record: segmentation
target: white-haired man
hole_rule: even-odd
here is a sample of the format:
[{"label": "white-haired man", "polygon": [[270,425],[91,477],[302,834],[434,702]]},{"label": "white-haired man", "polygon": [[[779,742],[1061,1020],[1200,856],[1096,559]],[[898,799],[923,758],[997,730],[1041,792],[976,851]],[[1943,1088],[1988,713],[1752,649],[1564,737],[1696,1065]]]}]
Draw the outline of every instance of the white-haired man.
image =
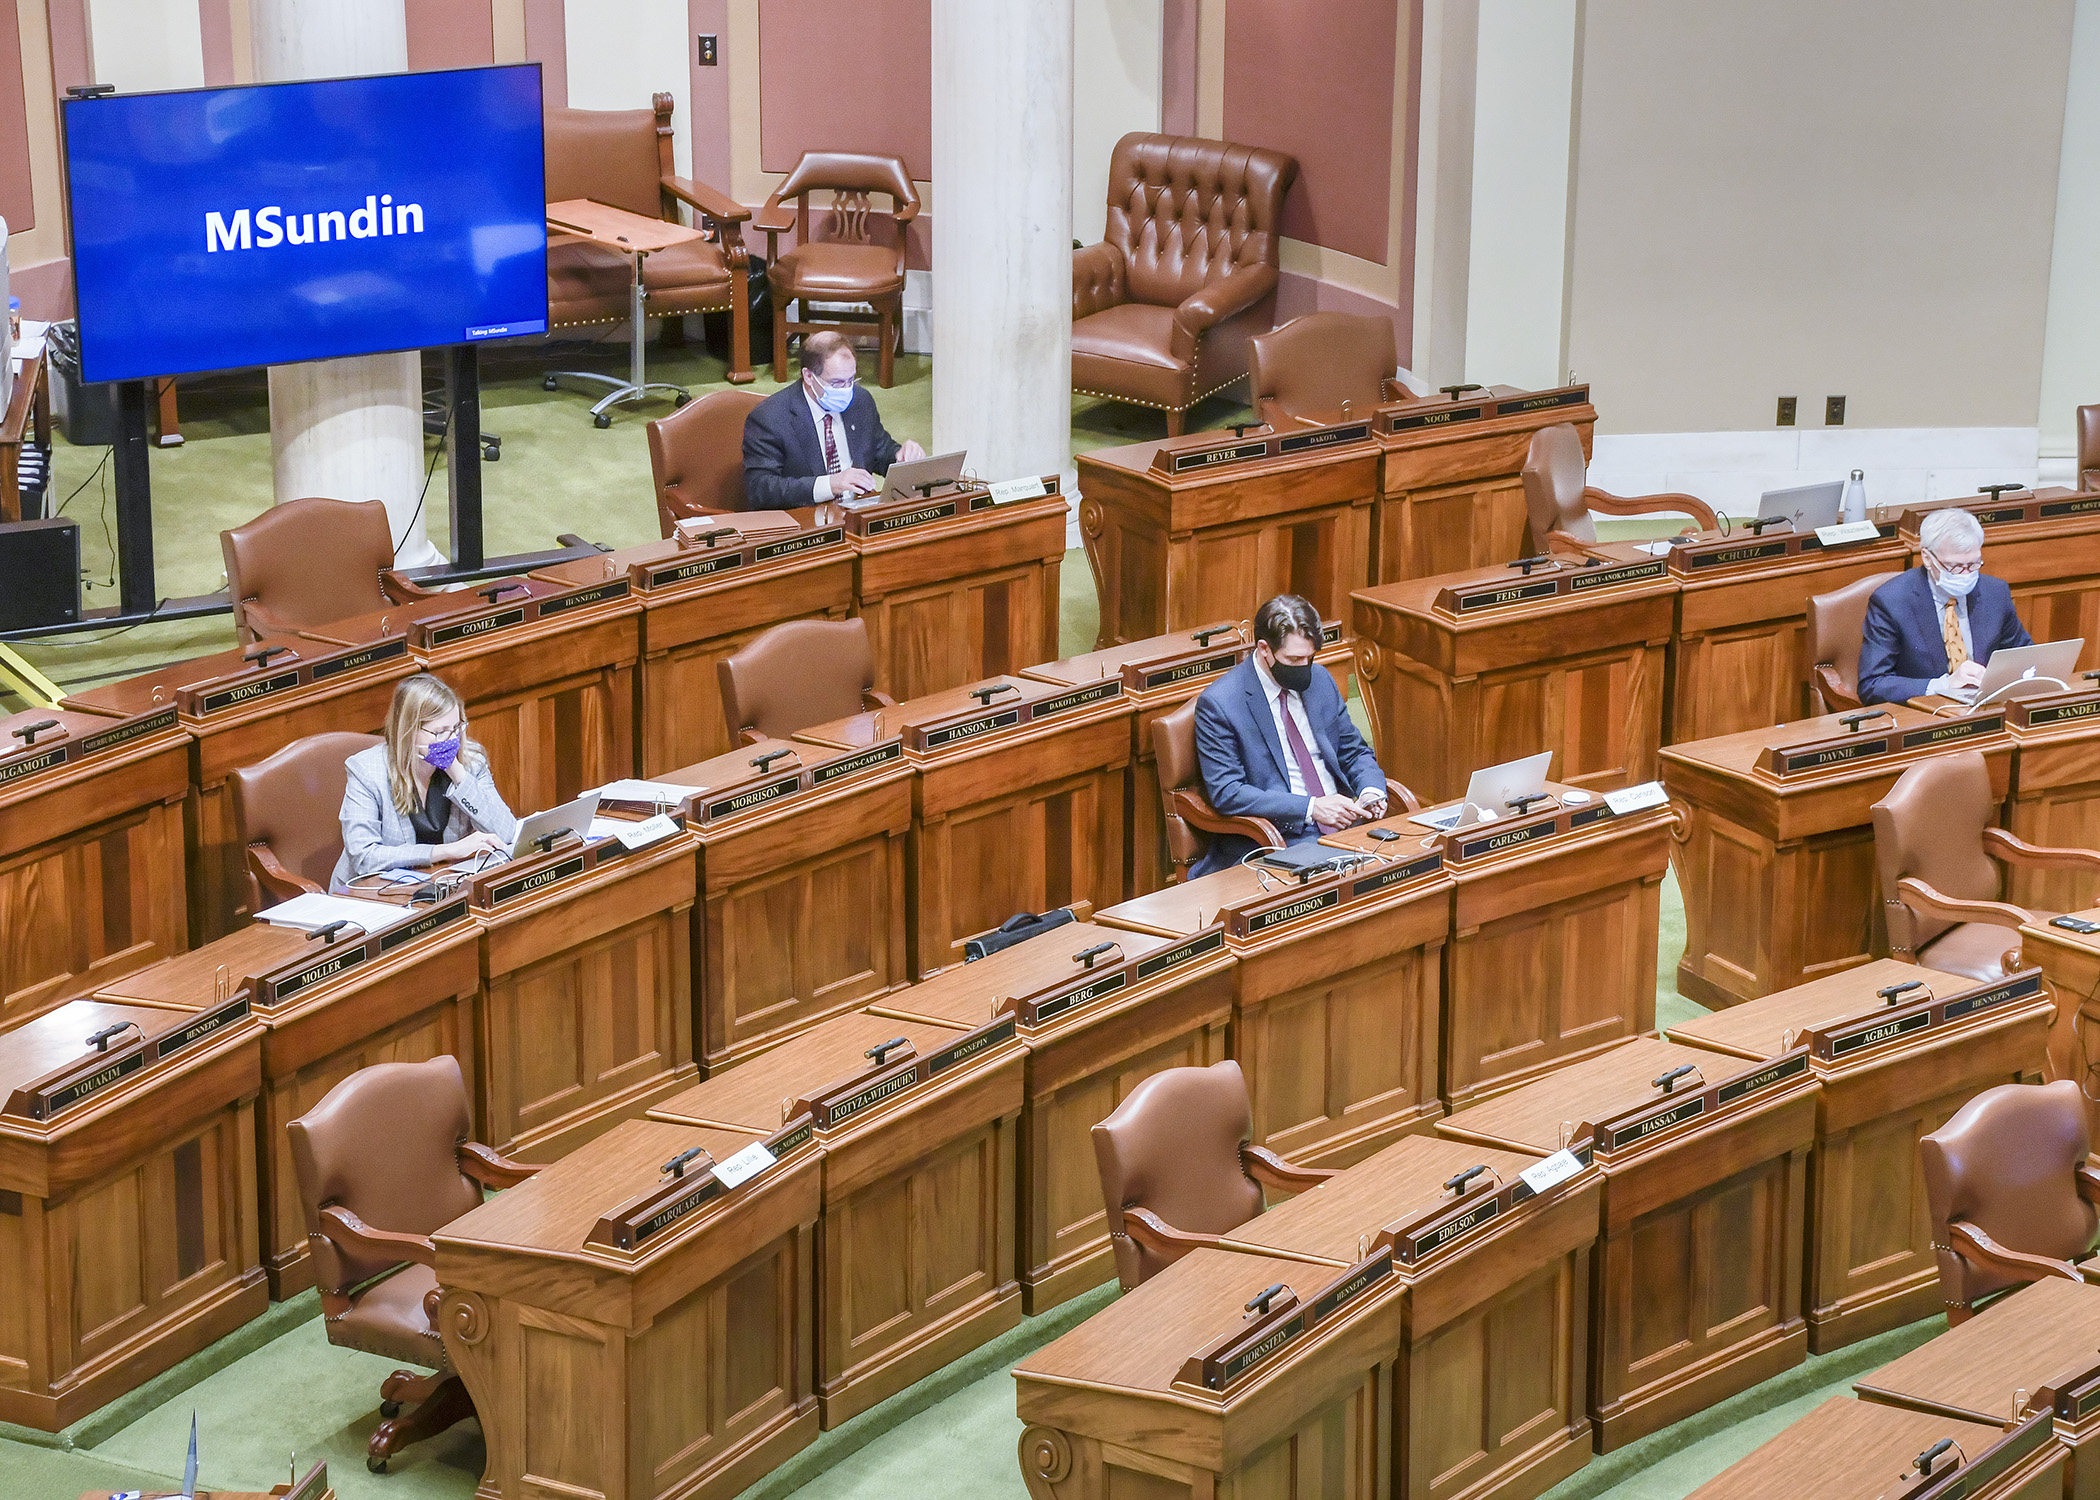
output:
[{"label": "white-haired man", "polygon": [[1878,588],[1869,601],[1859,662],[1859,690],[1862,703],[1893,703],[1931,694],[1967,697],[1982,680],[1984,666],[1996,650],[2029,645],[2033,640],[2015,613],[2007,583],[1982,572],[1983,529],[1975,517],[1965,509],[1952,507],[1931,511],[1920,528],[1921,564]]}]

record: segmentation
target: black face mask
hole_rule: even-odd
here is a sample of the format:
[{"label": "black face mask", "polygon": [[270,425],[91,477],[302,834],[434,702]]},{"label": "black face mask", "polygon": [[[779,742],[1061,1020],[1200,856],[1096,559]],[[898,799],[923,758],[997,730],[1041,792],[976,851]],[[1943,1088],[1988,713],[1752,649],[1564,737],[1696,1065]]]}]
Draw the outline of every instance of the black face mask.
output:
[{"label": "black face mask", "polygon": [[1311,664],[1291,665],[1276,661],[1271,663],[1269,671],[1278,685],[1286,690],[1302,694],[1309,688],[1313,669]]}]

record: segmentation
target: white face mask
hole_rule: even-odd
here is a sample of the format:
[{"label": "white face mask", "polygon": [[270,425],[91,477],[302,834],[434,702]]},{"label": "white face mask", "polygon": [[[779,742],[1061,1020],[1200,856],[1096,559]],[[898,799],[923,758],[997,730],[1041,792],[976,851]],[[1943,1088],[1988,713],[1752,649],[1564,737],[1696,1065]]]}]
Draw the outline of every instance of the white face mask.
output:
[{"label": "white face mask", "polygon": [[1936,581],[1942,591],[1953,598],[1964,598],[1972,592],[1980,578],[1980,572],[1965,573],[1957,575],[1942,568]]}]

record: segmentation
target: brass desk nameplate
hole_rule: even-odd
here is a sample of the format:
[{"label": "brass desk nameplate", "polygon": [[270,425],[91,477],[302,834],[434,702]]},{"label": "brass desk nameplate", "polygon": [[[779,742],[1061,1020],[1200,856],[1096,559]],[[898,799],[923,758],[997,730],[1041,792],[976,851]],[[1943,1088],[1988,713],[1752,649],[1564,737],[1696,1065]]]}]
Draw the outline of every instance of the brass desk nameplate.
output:
[{"label": "brass desk nameplate", "polygon": [[2006,723],[2014,729],[2031,730],[2077,724],[2086,720],[2100,718],[2100,690],[2082,689],[2069,692],[2012,699],[2005,704]]},{"label": "brass desk nameplate", "polygon": [[1594,1130],[1598,1152],[1607,1158],[1675,1133],[1681,1127],[1712,1116],[1743,1099],[1811,1077],[1809,1049],[1799,1046],[1780,1057],[1702,1088],[1698,1093],[1670,1092],[1655,1101],[1598,1122]]},{"label": "brass desk nameplate", "polygon": [[148,1035],[134,1023],[121,1023],[82,1041],[83,1047],[96,1047],[10,1092],[4,1113],[35,1121],[48,1121],[246,1018],[250,1012],[250,994],[242,990],[202,1014],[170,1013],[168,1028]]},{"label": "brass desk nameplate", "polygon": [[433,650],[543,619],[553,618],[611,600],[627,598],[632,591],[631,579],[622,576],[552,593],[536,594],[534,585],[520,578],[495,579],[481,594],[488,595],[479,606],[415,619],[408,623],[407,640],[418,651]]},{"label": "brass desk nameplate", "polygon": [[1999,528],[2100,515],[2100,494],[2055,487],[2044,487],[1991,495],[1979,494],[1941,503],[1905,509],[1897,522],[1898,533],[1915,545],[1923,518],[1938,509],[1959,508],[1968,510],[1988,532]]},{"label": "brass desk nameplate", "polygon": [[851,1124],[870,1111],[898,1100],[969,1060],[1015,1040],[1016,1020],[1006,1013],[926,1054],[918,1054],[913,1043],[905,1039],[870,1050],[872,1067],[830,1082],[813,1092],[799,1096],[784,1110],[788,1119],[807,1113],[820,1134]]},{"label": "brass desk nameplate", "polygon": [[1940,998],[1926,992],[1921,998],[1906,1001],[1899,995],[1885,1010],[1834,1020],[1808,1030],[1800,1038],[1818,1064],[1836,1063],[1873,1050],[2018,1001],[2038,998],[2044,993],[2041,968],[2029,966],[2000,981],[1974,986]]},{"label": "brass desk nameplate", "polygon": [[[200,720],[300,688],[342,677],[407,656],[408,640],[396,638],[348,648],[331,648],[315,643],[296,652],[276,652],[247,670],[177,687],[174,698],[184,716]],[[308,648],[320,654],[308,655]]]},{"label": "brass desk nameplate", "polygon": [[379,933],[377,937],[361,934],[302,952],[296,961],[246,976],[242,985],[254,995],[258,1005],[272,1007],[374,958],[389,954],[427,935],[465,919],[468,909],[468,898],[462,890],[430,906],[428,910]]},{"label": "brass desk nameplate", "polygon": [[1203,931],[1172,946],[1137,959],[1121,958],[1112,963],[1100,963],[1053,987],[1023,998],[1007,997],[1001,1002],[1002,1013],[1012,1015],[1022,1027],[1033,1029],[1104,999],[1134,990],[1162,974],[1225,949],[1224,926],[1215,923]]},{"label": "brass desk nameplate", "polygon": [[1037,723],[1121,696],[1125,687],[1123,677],[1110,677],[1046,697],[1017,699],[1002,692],[989,694],[978,707],[904,725],[902,735],[906,748],[918,754],[930,754]]},{"label": "brass desk nameplate", "polygon": [[1383,861],[1371,856],[1347,870],[1296,883],[1278,875],[1278,887],[1259,896],[1224,908],[1220,914],[1231,937],[1242,940],[1262,937],[1281,928],[1370,899],[1379,898],[1439,875],[1445,865],[1444,851],[1434,850],[1403,860]]},{"label": "brass desk nameplate", "polygon": [[147,736],[177,728],[177,706],[171,702],[124,721],[114,721],[109,728],[74,737],[42,739],[0,755],[0,787],[45,774]]},{"label": "brass desk nameplate", "polygon": [[1556,1199],[1590,1181],[1595,1162],[1594,1137],[1580,1132],[1567,1149],[1583,1169],[1540,1192],[1519,1176],[1499,1185],[1495,1192],[1464,1194],[1411,1220],[1382,1228],[1372,1243],[1390,1249],[1402,1266],[1416,1271],[1488,1227],[1502,1223],[1515,1208],[1536,1198]]},{"label": "brass desk nameplate", "polygon": [[[992,509],[998,504],[987,485],[970,479],[935,487],[931,492],[847,510],[845,528],[855,538],[873,540],[947,520]],[[1047,475],[1040,478],[1044,493],[1034,499],[1055,498],[1060,494],[1060,476]]]},{"label": "brass desk nameplate", "polygon": [[1904,728],[1890,715],[1863,717],[1851,732],[1794,743],[1767,745],[1752,769],[1761,776],[1780,781],[1825,771],[1832,768],[1920,750],[1936,749],[1965,741],[2002,734],[2006,723],[2006,710],[2000,709],[1968,716],[1944,718]]},{"label": "brass desk nameplate", "polygon": [[1149,466],[1154,473],[1173,477],[1230,467],[1234,468],[1330,448],[1370,442],[1373,422],[1368,418],[1294,429],[1284,433],[1267,428],[1250,429],[1221,442],[1212,433],[1193,440],[1171,439],[1157,449]]},{"label": "brass desk nameplate", "polygon": [[1453,618],[1468,618],[1632,584],[1650,582],[1666,577],[1670,570],[1662,557],[1615,563],[1592,557],[1585,564],[1564,558],[1535,565],[1527,572],[1514,568],[1439,589],[1433,608],[1440,614]]},{"label": "brass desk nameplate", "polygon": [[[1756,533],[1743,529],[1725,535],[1710,531],[1673,542],[1668,558],[1671,573],[1679,577],[1697,577],[1767,566],[1806,554],[1830,551],[1813,531],[1797,532],[1785,521]],[[1898,535],[1896,523],[1877,522],[1877,541],[1891,540]],[[1868,545],[1863,542],[1841,543],[1840,547]]]},{"label": "brass desk nameplate", "polygon": [[1391,1249],[1386,1246],[1327,1282],[1302,1302],[1292,1288],[1282,1285],[1265,1293],[1267,1305],[1245,1325],[1188,1357],[1175,1381],[1208,1394],[1218,1394],[1361,1301],[1393,1278],[1394,1264]]},{"label": "brass desk nameplate", "polygon": [[778,1164],[814,1142],[813,1122],[805,1116],[788,1121],[781,1129],[759,1142],[774,1160],[730,1184],[716,1174],[721,1164],[700,1147],[661,1183],[615,1207],[599,1219],[586,1238],[586,1246],[632,1254],[645,1248],[649,1241],[708,1206],[729,1198],[751,1183],[762,1181]]}]

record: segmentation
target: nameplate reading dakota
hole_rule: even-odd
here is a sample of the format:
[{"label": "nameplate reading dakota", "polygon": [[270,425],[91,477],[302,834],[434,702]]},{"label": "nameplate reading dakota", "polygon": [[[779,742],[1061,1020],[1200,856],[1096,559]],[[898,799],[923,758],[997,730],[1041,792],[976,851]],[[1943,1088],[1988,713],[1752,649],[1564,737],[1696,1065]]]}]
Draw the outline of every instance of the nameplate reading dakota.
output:
[{"label": "nameplate reading dakota", "polygon": [[1283,437],[1278,444],[1279,453],[1286,454],[1318,449],[1328,446],[1365,440],[1370,436],[1369,423],[1358,423],[1340,427]]},{"label": "nameplate reading dakota", "polygon": [[1408,862],[1394,865],[1377,873],[1358,880],[1350,885],[1348,894],[1351,901],[1357,900],[1441,870],[1443,863],[1442,851],[1435,851]]},{"label": "nameplate reading dakota", "polygon": [[1137,981],[1142,982],[1166,970],[1223,948],[1224,936],[1222,929],[1213,929],[1168,949],[1140,960],[1136,967]]}]

